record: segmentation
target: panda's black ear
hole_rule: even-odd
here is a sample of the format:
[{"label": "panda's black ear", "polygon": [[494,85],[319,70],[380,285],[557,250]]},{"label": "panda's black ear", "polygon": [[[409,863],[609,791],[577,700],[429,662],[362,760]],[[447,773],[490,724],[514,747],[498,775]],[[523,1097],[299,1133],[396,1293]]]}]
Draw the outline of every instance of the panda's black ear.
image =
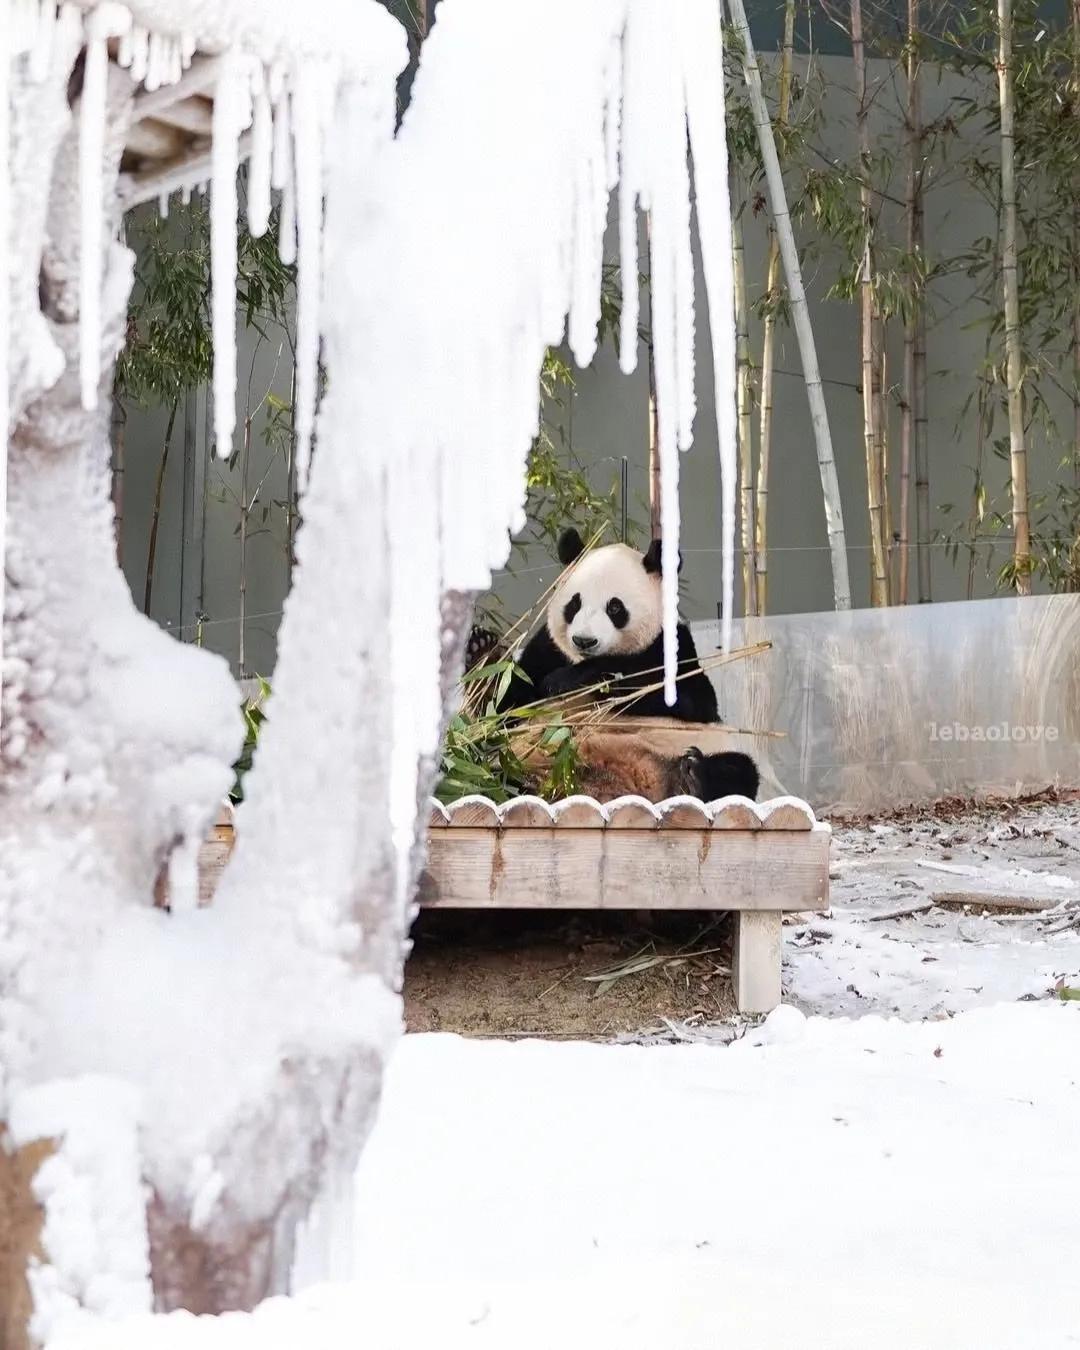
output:
[{"label": "panda's black ear", "polygon": [[[662,570],[661,562],[662,546],[662,541],[658,538],[652,540],[643,558],[644,569],[651,574],[660,574]],[[680,552],[678,559],[677,570],[681,572],[682,564],[682,557]]]},{"label": "panda's black ear", "polygon": [[584,544],[578,531],[572,527],[565,530],[559,538],[557,546],[557,557],[565,567],[575,561],[584,551]]}]

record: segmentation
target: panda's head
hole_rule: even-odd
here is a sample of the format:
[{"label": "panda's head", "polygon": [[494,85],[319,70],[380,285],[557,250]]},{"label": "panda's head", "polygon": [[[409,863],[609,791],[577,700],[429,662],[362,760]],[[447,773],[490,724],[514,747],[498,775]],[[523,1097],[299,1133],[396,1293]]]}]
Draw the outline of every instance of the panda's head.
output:
[{"label": "panda's head", "polygon": [[608,655],[633,655],[645,650],[660,635],[662,624],[660,541],[654,539],[645,555],[620,542],[586,552],[577,530],[565,530],[558,543],[558,558],[568,568],[557,584],[547,607],[547,625],[550,636],[562,653],[572,662]]}]

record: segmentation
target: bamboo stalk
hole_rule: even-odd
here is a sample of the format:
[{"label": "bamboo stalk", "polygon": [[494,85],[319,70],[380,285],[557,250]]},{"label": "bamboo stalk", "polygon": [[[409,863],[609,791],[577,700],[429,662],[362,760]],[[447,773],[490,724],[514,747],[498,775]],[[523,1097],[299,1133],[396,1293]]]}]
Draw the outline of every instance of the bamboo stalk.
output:
[{"label": "bamboo stalk", "polygon": [[[757,475],[754,552],[756,577],[756,611],[760,616],[767,613],[768,558],[767,553],[767,520],[777,316],[776,307],[779,296],[781,256],[776,228],[770,221],[766,291],[769,305],[764,318],[761,371],[761,397]],[[795,11],[795,0],[785,0],[784,33],[779,92],[778,125],[787,127],[790,117]]]},{"label": "bamboo stalk", "polygon": [[883,542],[885,554],[886,603],[891,604],[894,596],[893,566],[894,542],[891,501],[889,487],[889,456],[890,448],[889,425],[887,323],[883,318],[878,329],[880,340],[876,369],[878,373],[878,411],[880,434],[880,488],[882,508]]},{"label": "bamboo stalk", "polygon": [[790,217],[774,136],[743,0],[727,0],[730,16],[743,48],[744,73],[764,168],[770,206],[786,274],[792,319],[800,352],[815,441],[830,549],[835,609],[851,609],[850,580],[841,499],[824,394],[796,242]]},{"label": "bamboo stalk", "polygon": [[917,223],[918,199],[920,192],[921,124],[918,39],[920,19],[920,0],[908,0],[906,64],[907,99],[905,129],[905,154],[906,168],[905,205],[907,248],[912,271],[909,286],[909,309],[905,316],[901,411],[898,603],[907,605],[909,598],[910,489],[914,430],[915,376],[915,347],[917,312],[922,303],[918,268],[919,246]]},{"label": "bamboo stalk", "polygon": [[1031,593],[1031,567],[1025,434],[1023,412],[1023,362],[1019,310],[1018,261],[1018,218],[1016,192],[1013,71],[1012,66],[1012,0],[998,0],[999,51],[998,55],[1001,173],[1003,219],[1002,280],[1004,296],[1006,367],[1012,501],[1013,555],[1017,592],[1023,596]]},{"label": "bamboo stalk", "polygon": [[[988,326],[984,344],[983,365],[977,402],[977,429],[975,469],[969,535],[969,553],[966,597],[971,600],[974,595],[974,582],[978,533],[983,517],[982,489],[985,448],[991,434],[994,420],[994,379],[990,369],[993,352],[994,330]],[[994,246],[991,276],[996,279],[1000,264],[1001,224],[1001,199],[1000,184],[996,204]]]},{"label": "bamboo stalk", "polygon": [[923,283],[925,246],[924,231],[924,204],[925,186],[922,159],[924,143],[921,92],[918,76],[920,68],[918,38],[921,29],[920,0],[909,0],[914,41],[913,77],[909,82],[909,113],[912,141],[917,160],[910,220],[911,235],[909,246],[920,267],[915,309],[912,358],[912,406],[915,482],[916,549],[918,601],[927,604],[932,599],[932,578],[930,536],[929,458],[925,296]]},{"label": "bamboo stalk", "polygon": [[755,585],[753,445],[751,394],[751,373],[744,241],[741,210],[735,210],[732,218],[733,264],[736,336],[736,382],[740,518],[740,532],[744,613],[749,615],[757,612]]},{"label": "bamboo stalk", "polygon": [[124,491],[127,413],[119,399],[114,398],[113,433],[112,439],[111,494],[114,522],[115,555],[118,565],[123,565]]},{"label": "bamboo stalk", "polygon": [[651,243],[651,213],[646,213],[646,231],[650,246],[650,267],[648,293],[648,333],[647,348],[649,385],[648,404],[648,467],[650,540],[660,539],[662,533],[660,475],[658,407],[656,388],[655,356],[652,334]]},{"label": "bamboo stalk", "polygon": [[[1080,490],[1080,191],[1075,198],[1073,217],[1073,387],[1072,395],[1073,415],[1073,468],[1074,486]],[[1073,47],[1073,108],[1076,116],[1080,118],[1080,0],[1072,0],[1071,19],[1071,31]],[[1080,537],[1074,545],[1080,555]]]},{"label": "bamboo stalk", "polygon": [[873,206],[870,179],[871,154],[865,52],[862,22],[861,0],[850,0],[850,24],[856,91],[856,128],[860,165],[860,199],[863,229],[863,246],[860,270],[860,338],[863,429],[871,551],[871,604],[878,607],[889,604],[885,559],[883,514],[881,496],[880,377],[876,359],[877,308],[873,288]]},{"label": "bamboo stalk", "polygon": [[[914,367],[914,437],[916,488],[916,539],[918,598],[920,603],[929,603],[932,598],[932,582],[930,536],[929,455],[927,384],[926,328],[925,309],[921,306],[916,316],[913,359]],[[920,239],[922,212],[921,205],[918,210]]]},{"label": "bamboo stalk", "polygon": [[172,436],[179,405],[178,396],[171,405],[155,482],[155,489],[148,548],[144,590],[144,612],[148,617],[150,613],[156,560],[156,549],[163,498],[164,482]]}]

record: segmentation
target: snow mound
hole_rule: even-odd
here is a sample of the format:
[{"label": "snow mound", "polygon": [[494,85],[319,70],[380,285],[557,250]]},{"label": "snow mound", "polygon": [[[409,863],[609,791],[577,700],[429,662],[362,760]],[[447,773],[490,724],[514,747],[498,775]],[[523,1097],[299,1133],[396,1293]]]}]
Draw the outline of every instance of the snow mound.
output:
[{"label": "snow mound", "polygon": [[763,1025],[774,1033],[760,1046],[745,1038],[736,1049],[468,1041],[444,1035],[406,1037],[388,1070],[383,1108],[355,1180],[359,1227],[351,1281],[267,1302],[251,1316],[134,1318],[57,1338],[48,1350],[292,1350],[299,1344],[393,1348],[581,1345],[690,1350],[727,1343],[769,1350],[1060,1350],[1078,1343],[1075,1269],[1080,1265],[1080,1170],[1072,1165],[1080,1103],[1080,1009],[1046,1004],[987,1008],[940,1023],[806,1019],[781,1008]]}]

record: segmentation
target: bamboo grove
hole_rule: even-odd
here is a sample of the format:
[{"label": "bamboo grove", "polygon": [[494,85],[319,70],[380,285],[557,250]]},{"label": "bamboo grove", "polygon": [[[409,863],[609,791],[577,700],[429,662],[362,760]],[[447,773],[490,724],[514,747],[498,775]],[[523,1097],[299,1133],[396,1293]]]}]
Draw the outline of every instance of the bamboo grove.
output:
[{"label": "bamboo grove", "polygon": [[[732,187],[737,224],[735,241],[742,586],[747,614],[769,610],[769,504],[777,337],[793,320],[789,270],[781,266],[778,211],[793,221],[802,269],[827,283],[826,298],[850,304],[859,360],[849,376],[861,407],[869,596],[874,606],[932,600],[934,560],[966,569],[968,597],[982,568],[998,589],[1027,593],[1036,581],[1049,590],[1080,590],[1080,0],[777,0],[782,37],[777,51],[748,53],[738,18],[743,5],[729,3]],[[961,416],[976,433],[968,499],[930,506],[935,463],[962,453],[954,437],[929,436],[936,385],[944,377],[967,385]],[[929,371],[926,335],[940,319],[942,282],[965,281],[968,315],[984,332],[981,363],[974,370]],[[959,243],[926,237],[926,209],[934,193],[974,193],[988,209],[994,227]],[[770,185],[747,67],[758,68],[782,172],[783,200]],[[763,275],[751,275],[742,241],[746,221],[762,216],[770,235]],[[1032,474],[1030,448],[1036,439],[1052,449],[1053,472]],[[837,158],[836,109],[846,123],[851,153]],[[889,352],[903,351],[898,369],[890,369]],[[751,13],[761,19],[773,5],[758,3]],[[994,456],[1006,467],[1004,475],[990,473]]]}]

